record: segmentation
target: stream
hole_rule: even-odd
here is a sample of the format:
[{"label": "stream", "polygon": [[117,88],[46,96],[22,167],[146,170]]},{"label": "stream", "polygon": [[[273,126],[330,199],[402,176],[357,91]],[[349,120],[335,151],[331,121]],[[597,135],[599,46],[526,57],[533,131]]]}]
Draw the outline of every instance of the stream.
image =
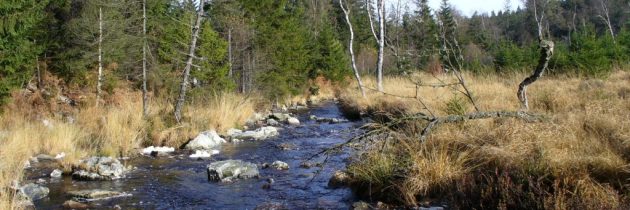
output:
[{"label": "stream", "polygon": [[[179,150],[167,157],[138,156],[124,162],[137,168],[128,173],[125,178],[112,181],[76,181],[68,176],[58,179],[52,179],[48,176],[53,169],[37,168],[27,171],[27,178],[31,181],[43,179],[50,192],[47,197],[34,202],[37,209],[63,209],[62,204],[72,198],[66,193],[75,190],[96,189],[118,191],[132,194],[129,196],[93,201],[88,204],[94,209],[110,209],[114,208],[131,209],[253,209],[263,204],[278,203],[289,209],[348,209],[356,199],[349,188],[332,189],[327,186],[329,179],[335,171],[345,169],[347,159],[351,154],[347,151],[331,155],[322,167],[302,168],[301,163],[313,155],[325,149],[345,141],[354,135],[361,122],[344,122],[336,124],[320,123],[308,119],[310,115],[332,118],[343,118],[339,110],[334,102],[324,102],[296,115],[302,123],[300,126],[283,126],[279,136],[268,140],[224,144],[220,149],[221,153],[207,160],[194,160],[187,157],[192,151]],[[209,182],[206,167],[209,163],[229,159],[238,159],[258,164],[260,172],[260,178],[241,180],[231,183]],[[277,160],[284,161],[290,165],[290,170],[282,171],[271,168],[261,169],[261,163],[271,163]],[[294,145],[294,149],[286,150],[280,148],[280,144]],[[263,186],[268,183],[269,177],[275,181],[267,190]],[[320,157],[313,162],[323,161],[324,157]]]}]

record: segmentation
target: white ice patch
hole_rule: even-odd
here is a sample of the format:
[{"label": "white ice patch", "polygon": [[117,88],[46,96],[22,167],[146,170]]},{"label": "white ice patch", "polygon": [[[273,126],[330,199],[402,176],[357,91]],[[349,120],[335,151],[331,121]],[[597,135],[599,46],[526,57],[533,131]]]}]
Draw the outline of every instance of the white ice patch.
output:
[{"label": "white ice patch", "polygon": [[202,158],[208,158],[212,156],[213,155],[219,154],[221,152],[218,150],[212,150],[209,152],[205,150],[196,150],[195,153],[190,155],[189,157],[193,159]]},{"label": "white ice patch", "polygon": [[161,153],[170,153],[175,151],[176,150],[172,147],[159,147],[149,146],[151,147],[144,148],[141,153],[145,155],[152,155],[150,154],[154,152]]}]

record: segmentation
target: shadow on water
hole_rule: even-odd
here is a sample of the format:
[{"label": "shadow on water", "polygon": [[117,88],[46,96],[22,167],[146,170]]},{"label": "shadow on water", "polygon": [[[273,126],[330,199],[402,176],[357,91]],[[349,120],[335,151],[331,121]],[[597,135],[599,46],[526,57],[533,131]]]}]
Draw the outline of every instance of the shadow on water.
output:
[{"label": "shadow on water", "polygon": [[[70,199],[66,193],[73,190],[98,189],[120,191],[132,194],[132,196],[91,202],[92,207],[107,209],[117,205],[124,209],[252,209],[261,204],[271,202],[281,203],[291,209],[331,208],[336,209],[348,209],[355,199],[349,189],[332,189],[327,187],[328,180],[335,170],[344,169],[350,152],[335,154],[329,158],[323,167],[301,168],[300,164],[306,159],[326,148],[345,141],[350,138],[361,124],[360,122],[348,122],[337,124],[320,124],[308,119],[309,114],[321,117],[343,118],[334,102],[327,102],[298,115],[302,125],[297,127],[286,127],[280,131],[280,136],[274,139],[254,142],[250,141],[236,144],[227,144],[222,147],[221,154],[215,156],[210,160],[188,160],[188,151],[177,153],[170,157],[137,157],[127,162],[136,167],[126,178],[114,181],[94,182],[74,181],[67,177],[57,181],[46,178],[48,182],[46,186],[50,188],[50,196],[36,202],[37,209],[61,209],[64,201]],[[207,181],[206,165],[212,162],[227,159],[240,159],[258,164],[269,163],[278,160],[286,162],[290,165],[289,171],[278,171],[274,169],[260,169],[261,179],[240,180],[234,183],[216,183]],[[262,189],[269,178],[276,180],[269,189]],[[294,145],[292,150],[284,150],[278,146],[284,143]]]}]

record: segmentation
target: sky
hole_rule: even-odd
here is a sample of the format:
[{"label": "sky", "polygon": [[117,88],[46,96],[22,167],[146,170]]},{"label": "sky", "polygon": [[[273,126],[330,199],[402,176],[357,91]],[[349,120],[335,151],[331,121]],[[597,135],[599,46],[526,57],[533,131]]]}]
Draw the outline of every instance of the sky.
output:
[{"label": "sky", "polygon": [[[466,16],[471,16],[475,11],[479,11],[481,13],[503,10],[505,8],[506,0],[450,0],[450,3],[453,5]],[[429,3],[432,8],[436,10],[440,7],[441,0],[429,0]],[[519,6],[522,5],[521,0],[510,0],[513,11]]]}]

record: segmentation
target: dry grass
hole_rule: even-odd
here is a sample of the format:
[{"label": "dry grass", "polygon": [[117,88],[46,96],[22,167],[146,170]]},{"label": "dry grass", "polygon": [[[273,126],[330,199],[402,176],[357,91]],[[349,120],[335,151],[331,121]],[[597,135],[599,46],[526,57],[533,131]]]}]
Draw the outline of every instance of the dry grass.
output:
[{"label": "dry grass", "polygon": [[[546,77],[529,88],[531,112],[544,113],[550,119],[540,123],[528,123],[514,119],[489,119],[439,126],[428,139],[427,143],[418,143],[415,137],[423,123],[401,127],[398,132],[403,134],[387,151],[374,157],[386,157],[397,161],[389,164],[398,166],[398,178],[376,181],[384,184],[379,189],[373,188],[371,192],[393,193],[394,200],[409,205],[416,205],[427,199],[447,200],[452,208],[488,208],[511,209],[515,208],[558,209],[615,209],[627,207],[630,201],[627,195],[630,191],[627,181],[630,177],[630,101],[625,93],[630,84],[630,72],[618,71],[601,81],[574,77]],[[519,106],[515,92],[517,85],[525,75],[514,75],[509,77],[465,75],[482,110],[517,110]],[[351,87],[344,95],[344,100],[366,113],[371,109],[388,110],[403,110],[407,113],[428,112],[414,99],[403,99],[371,91],[367,98],[363,98]],[[423,87],[417,93],[436,115],[459,114],[474,111],[471,105],[456,98],[464,96],[446,88],[430,88]],[[414,85],[404,78],[390,78],[384,82],[386,93],[413,97],[416,93]],[[358,173],[357,182],[373,182],[372,178],[366,180],[364,173],[375,167],[370,158],[365,157],[356,161],[348,167]],[[425,83],[434,83],[436,79],[429,75],[419,75],[418,78],[430,78]],[[446,74],[439,79],[451,81]],[[368,78],[368,85],[374,85],[373,81]],[[394,105],[397,109],[383,108]]]},{"label": "dry grass", "polygon": [[[150,103],[151,111],[146,121],[142,115],[141,93],[125,90],[116,90],[114,95],[107,96],[107,106],[96,107],[89,103],[83,104],[81,109],[60,108],[56,101],[48,101],[36,94],[24,93],[16,94],[13,103],[5,109],[4,114],[0,116],[0,209],[14,209],[19,201],[9,187],[13,180],[21,181],[25,162],[31,157],[38,154],[48,154],[54,156],[62,152],[67,153],[60,166],[67,170],[80,159],[90,155],[100,155],[118,157],[124,157],[136,155],[139,148],[150,145],[165,145],[178,147],[201,131],[212,129],[223,131],[233,127],[239,127],[254,113],[258,103],[258,99],[235,94],[219,94],[200,102],[195,102],[187,106],[184,112],[186,122],[180,125],[175,124],[172,117],[172,105],[164,100]],[[67,116],[74,116],[74,122],[69,122]],[[42,120],[50,122],[51,126],[46,126]]]}]

